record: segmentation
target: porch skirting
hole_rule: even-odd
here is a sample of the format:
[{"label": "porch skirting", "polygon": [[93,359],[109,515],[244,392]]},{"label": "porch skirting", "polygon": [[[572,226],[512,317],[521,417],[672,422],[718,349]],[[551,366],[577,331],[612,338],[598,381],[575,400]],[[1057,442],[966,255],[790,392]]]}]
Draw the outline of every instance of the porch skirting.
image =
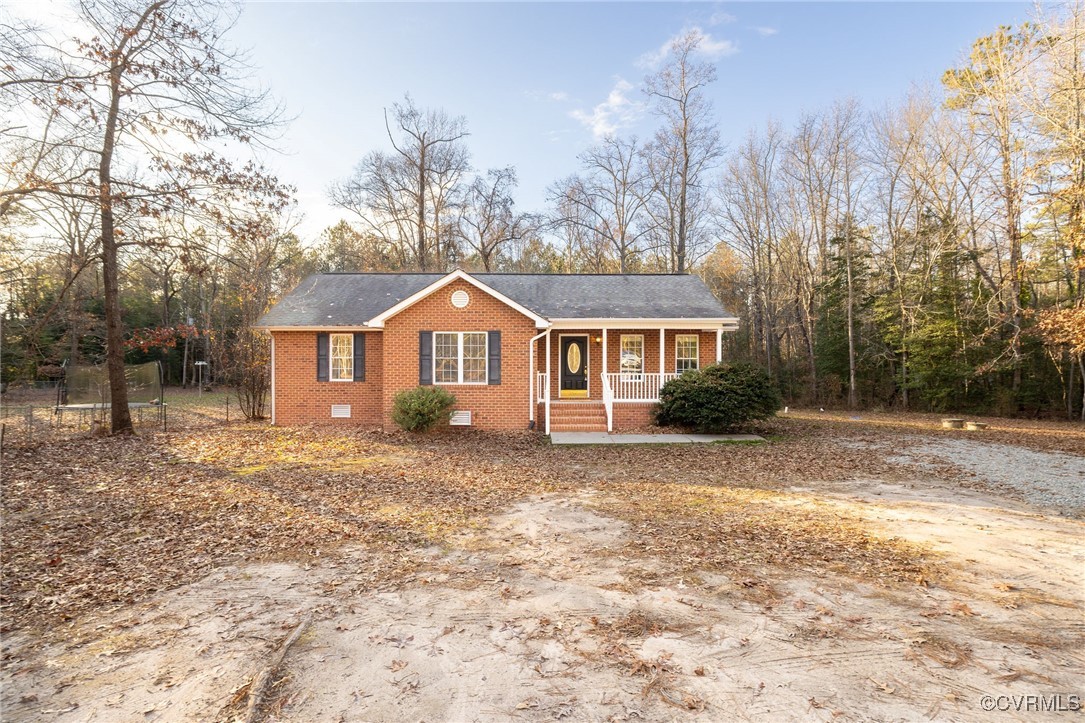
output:
[{"label": "porch skirting", "polygon": [[615,402],[613,406],[613,424],[615,430],[646,427],[652,423],[652,414],[657,402]]}]

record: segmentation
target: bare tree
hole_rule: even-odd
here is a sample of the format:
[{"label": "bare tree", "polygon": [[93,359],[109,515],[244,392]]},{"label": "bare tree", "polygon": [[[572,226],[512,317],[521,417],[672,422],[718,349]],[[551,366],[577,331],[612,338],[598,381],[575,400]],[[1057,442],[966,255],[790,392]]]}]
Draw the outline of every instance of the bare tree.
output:
[{"label": "bare tree", "polygon": [[516,211],[512,193],[517,184],[516,170],[511,167],[490,170],[484,175],[477,176],[467,189],[462,205],[458,225],[458,235],[479,257],[486,272],[493,271],[498,258],[509,244],[515,243],[535,234],[540,226],[540,220],[533,215]]},{"label": "bare tree", "polygon": [[333,203],[357,215],[369,230],[390,242],[410,248],[414,266],[421,271],[445,267],[451,240],[445,230],[463,178],[469,169],[469,155],[464,141],[469,135],[464,117],[450,117],[444,110],[419,108],[407,95],[403,103],[395,103],[385,114],[386,130],[393,149],[390,153],[375,151],[363,158],[349,179],[332,186],[329,193]]},{"label": "bare tree", "polygon": [[[209,223],[226,223],[221,207],[240,197],[262,196],[271,210],[286,204],[288,191],[251,163],[240,168],[212,149],[226,138],[242,145],[265,139],[279,112],[268,104],[266,94],[247,89],[245,60],[225,45],[221,33],[232,24],[236,11],[210,0],[84,0],[78,7],[79,22],[87,28],[87,38],[53,46],[40,32],[34,38],[52,56],[49,63],[26,62],[7,70],[1,88],[11,97],[31,99],[45,111],[40,126],[69,128],[64,138],[77,138],[93,174],[83,173],[63,184],[38,184],[29,192],[94,197],[98,210],[113,434],[132,432],[124,370],[124,343],[119,294],[121,277],[118,255],[123,245],[140,243],[139,222],[182,210]],[[43,147],[51,147],[48,129],[41,134]]]},{"label": "bare tree", "polygon": [[644,240],[652,231],[647,211],[648,197],[646,185],[648,177],[643,158],[635,138],[628,140],[608,136],[580,156],[583,175],[574,175],[552,186],[550,190],[550,199],[560,207],[572,208],[577,211],[566,221],[586,225],[585,232],[597,235],[608,244],[617,260],[620,273],[627,273],[634,267],[644,249]]},{"label": "bare tree", "polygon": [[1043,35],[1039,58],[1024,75],[1024,101],[1040,139],[1042,161],[1038,180],[1056,245],[1056,253],[1064,259],[1066,296],[1077,306],[1085,305],[1085,0],[1074,0],[1047,8],[1037,5]]},{"label": "bare tree", "polygon": [[645,78],[644,91],[653,102],[655,112],[664,123],[646,149],[651,186],[655,221],[662,227],[669,252],[671,271],[684,274],[692,263],[709,250],[707,240],[700,235],[707,210],[708,175],[723,152],[710,101],[705,97],[705,88],[716,80],[716,68],[709,63],[696,61],[696,56],[704,35],[696,31],[690,31],[672,42],[666,63],[658,72]]},{"label": "bare tree", "polygon": [[778,305],[778,296],[775,289],[779,271],[779,248],[782,220],[778,214],[782,206],[779,194],[779,154],[783,144],[782,134],[777,126],[770,124],[763,137],[751,133],[726,164],[719,191],[721,202],[718,215],[718,225],[725,241],[744,261],[749,278],[750,319],[755,358],[762,360],[771,373],[775,365]]},{"label": "bare tree", "polygon": [[557,185],[566,191],[557,198],[549,226],[557,233],[563,244],[563,265],[570,272],[607,273],[615,271],[617,267],[612,248],[603,235],[598,232],[593,223],[596,214],[588,211],[591,201],[582,188],[571,179],[567,179]]},{"label": "bare tree", "polygon": [[1008,27],[1001,27],[994,33],[974,42],[969,60],[961,67],[947,70],[942,80],[948,94],[948,107],[968,114],[970,131],[988,145],[994,157],[997,170],[990,179],[1002,204],[1002,221],[1008,252],[1008,290],[1004,295],[1010,339],[1008,348],[1013,375],[1012,388],[1015,395],[1020,389],[1022,378],[1021,353],[1021,337],[1023,325],[1022,288],[1023,197],[1027,174],[1028,129],[1022,99],[1024,70],[1033,62],[1038,47],[1036,27],[1026,22],[1016,34]]}]

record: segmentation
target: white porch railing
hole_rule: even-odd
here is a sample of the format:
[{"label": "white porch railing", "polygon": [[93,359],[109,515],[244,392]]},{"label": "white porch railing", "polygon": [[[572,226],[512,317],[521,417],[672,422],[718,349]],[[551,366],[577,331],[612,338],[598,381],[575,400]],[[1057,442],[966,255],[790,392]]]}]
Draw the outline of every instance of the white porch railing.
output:
[{"label": "white porch railing", "polygon": [[603,402],[606,414],[607,426],[607,432],[613,431],[613,411],[614,395],[608,378],[608,374],[602,372],[601,377],[602,384],[601,385]]},{"label": "white porch railing", "polygon": [[549,400],[549,375],[543,371],[536,374],[536,402],[544,402]]},{"label": "white porch railing", "polygon": [[660,389],[666,382],[676,378],[679,374],[671,373],[642,373],[638,374],[628,373],[608,373],[603,375],[604,379],[604,391],[608,387],[612,390],[613,402],[644,401],[658,401]]}]

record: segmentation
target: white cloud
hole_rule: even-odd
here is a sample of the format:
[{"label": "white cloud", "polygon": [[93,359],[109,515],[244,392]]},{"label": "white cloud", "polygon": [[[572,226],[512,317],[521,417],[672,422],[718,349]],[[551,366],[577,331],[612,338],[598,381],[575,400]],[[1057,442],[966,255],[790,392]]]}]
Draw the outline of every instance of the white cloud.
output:
[{"label": "white cloud", "polygon": [[569,115],[590,130],[595,138],[599,139],[631,125],[643,112],[644,104],[628,97],[634,86],[622,78],[618,77],[607,98],[589,111],[578,109],[571,111]]},{"label": "white cloud", "polygon": [[760,35],[763,37],[767,37],[775,35],[779,32],[777,28],[768,26],[755,26],[753,29]]},{"label": "white cloud", "polygon": [[716,59],[736,54],[738,51],[737,45],[732,41],[724,39],[716,39],[707,34],[702,33],[702,41],[698,48],[697,52],[701,55],[711,59]]},{"label": "white cloud", "polygon": [[523,90],[523,95],[532,101],[541,102],[545,101],[554,102],[563,102],[569,100],[568,94],[564,91],[554,91],[550,92],[538,90]]},{"label": "white cloud", "polygon": [[737,20],[736,16],[723,11],[717,11],[711,15],[708,21],[708,25],[713,26],[724,24],[728,24],[736,22]]},{"label": "white cloud", "polygon": [[656,49],[642,54],[635,63],[640,68],[646,70],[652,70],[658,67],[666,58],[669,53],[674,42],[688,34],[696,35],[698,42],[696,54],[711,61],[738,53],[738,47],[733,41],[714,37],[698,26],[692,26],[681,31],[667,40]]}]

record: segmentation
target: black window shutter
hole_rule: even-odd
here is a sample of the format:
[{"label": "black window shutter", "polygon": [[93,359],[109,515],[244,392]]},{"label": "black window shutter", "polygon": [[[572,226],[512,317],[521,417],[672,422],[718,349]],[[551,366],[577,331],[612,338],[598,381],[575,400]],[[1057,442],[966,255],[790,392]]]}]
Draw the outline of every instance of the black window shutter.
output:
[{"label": "black window shutter", "polygon": [[317,333],[317,381],[329,381],[329,333]]},{"label": "black window shutter", "polygon": [[431,385],[433,382],[433,352],[432,348],[433,340],[433,331],[419,331],[419,385]]},{"label": "black window shutter", "polygon": [[501,331],[488,331],[488,385],[500,385],[501,381]]},{"label": "black window shutter", "polygon": [[353,334],[353,380],[357,382],[365,381],[365,346],[366,334],[361,332]]}]

